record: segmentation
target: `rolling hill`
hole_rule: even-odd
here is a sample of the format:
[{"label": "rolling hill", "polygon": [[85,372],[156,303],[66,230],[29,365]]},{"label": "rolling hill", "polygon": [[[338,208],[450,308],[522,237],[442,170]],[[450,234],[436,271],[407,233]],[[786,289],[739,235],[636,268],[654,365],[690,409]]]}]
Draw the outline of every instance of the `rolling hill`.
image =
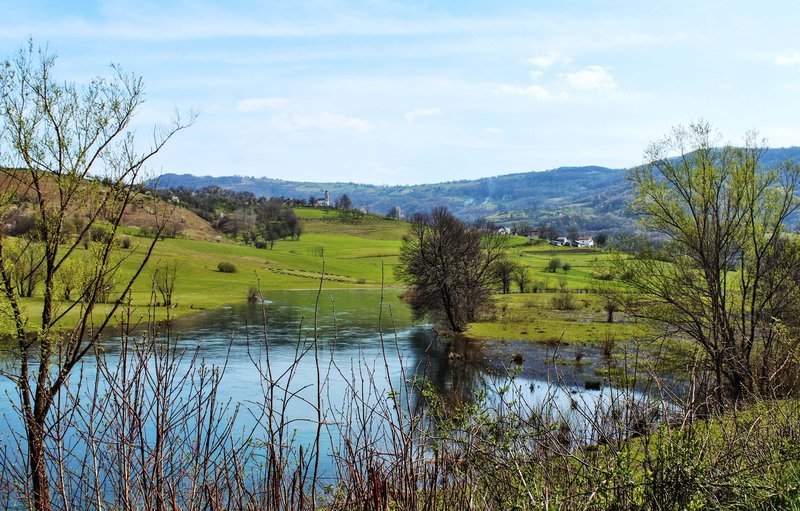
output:
[{"label": "rolling hill", "polygon": [[[627,170],[593,166],[583,166],[509,174],[478,179],[405,186],[383,186],[336,182],[302,182],[242,176],[213,177],[188,174],[164,174],[157,182],[158,188],[173,188],[182,187],[193,189],[215,186],[236,191],[251,191],[255,196],[301,198],[322,198],[327,190],[333,200],[347,193],[355,207],[383,215],[398,206],[404,216],[428,210],[435,206],[445,206],[462,218],[469,220],[484,218],[503,224],[525,222],[535,225],[549,223],[560,229],[576,227],[582,231],[593,231],[632,227],[636,221],[626,213],[626,206],[631,197],[631,189],[625,178]],[[770,166],[786,159],[800,163],[800,147],[767,149],[763,159],[764,166]]]}]

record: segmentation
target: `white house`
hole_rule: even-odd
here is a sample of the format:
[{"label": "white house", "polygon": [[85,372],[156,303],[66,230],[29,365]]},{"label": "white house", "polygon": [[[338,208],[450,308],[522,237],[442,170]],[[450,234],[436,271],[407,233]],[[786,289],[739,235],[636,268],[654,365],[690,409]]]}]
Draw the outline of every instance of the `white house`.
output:
[{"label": "white house", "polygon": [[315,203],[311,206],[320,207],[330,207],[330,193],[326,189],[324,198],[317,199]]},{"label": "white house", "polygon": [[594,241],[592,237],[590,236],[584,236],[577,238],[577,240],[576,241],[579,247],[594,247]]}]

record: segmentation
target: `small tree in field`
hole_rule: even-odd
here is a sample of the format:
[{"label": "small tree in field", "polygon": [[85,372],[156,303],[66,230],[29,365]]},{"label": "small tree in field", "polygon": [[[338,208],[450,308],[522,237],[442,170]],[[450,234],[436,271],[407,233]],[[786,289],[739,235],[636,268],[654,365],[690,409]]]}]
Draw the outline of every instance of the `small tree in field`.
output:
[{"label": "small tree in field", "polygon": [[172,306],[172,298],[180,265],[177,261],[171,261],[158,265],[153,275],[153,281],[156,288],[162,298],[162,304],[166,307]]},{"label": "small tree in field", "polygon": [[519,265],[515,270],[513,274],[513,279],[518,288],[520,293],[525,293],[530,285],[531,281],[530,272],[525,266]]},{"label": "small tree in field", "polygon": [[417,319],[427,316],[443,323],[453,332],[462,332],[469,322],[475,320],[480,309],[485,307],[490,297],[496,263],[503,260],[506,250],[506,237],[484,234],[470,228],[444,208],[436,208],[429,214],[415,215],[402,241],[399,264],[396,270],[397,277],[409,286],[406,297]]},{"label": "small tree in field", "polygon": [[[15,382],[19,395],[19,409],[24,423],[30,506],[41,511],[52,509],[47,447],[59,442],[45,426],[57,396],[85,355],[92,353],[99,338],[147,262],[164,223],[162,218],[155,219],[156,236],[138,257],[128,281],[114,281],[121,259],[115,255],[122,214],[137,193],[145,163],[186,123],[177,118],[167,127],[153,131],[150,148],[140,153],[128,128],[145,95],[141,80],[114,68],[111,78],[96,78],[84,86],[57,81],[53,74],[55,58],[30,43],[0,68],[0,191],[0,212],[7,216],[22,199],[32,202],[38,228],[38,246],[33,267],[40,268],[41,312],[36,318],[26,315],[11,269],[11,239],[0,234],[0,286],[4,309],[10,312],[18,361],[13,373],[3,372]],[[105,236],[91,242],[93,267],[85,271],[80,294],[64,288],[60,273],[73,270],[70,262],[78,246],[102,223]],[[56,325],[71,312],[75,325],[68,329]],[[77,227],[69,222],[71,213],[84,219]],[[103,308],[96,306],[105,299],[111,304]]]},{"label": "small tree in field", "polygon": [[545,269],[549,272],[554,273],[560,268],[561,268],[562,264],[561,260],[558,258],[552,258],[548,263]]},{"label": "small tree in field", "polygon": [[516,263],[507,259],[499,259],[494,265],[493,273],[497,283],[500,285],[502,294],[506,294],[510,293],[511,285],[514,279],[514,275],[518,267]]}]

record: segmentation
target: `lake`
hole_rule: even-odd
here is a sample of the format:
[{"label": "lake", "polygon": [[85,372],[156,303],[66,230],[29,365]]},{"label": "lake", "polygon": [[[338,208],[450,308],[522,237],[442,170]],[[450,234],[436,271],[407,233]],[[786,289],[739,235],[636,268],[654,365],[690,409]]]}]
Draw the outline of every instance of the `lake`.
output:
[{"label": "lake", "polygon": [[[510,406],[541,410],[591,442],[591,419],[596,416],[598,405],[608,405],[623,394],[608,388],[586,390],[586,381],[594,381],[593,367],[602,363],[600,353],[590,348],[547,346],[523,342],[483,342],[437,337],[428,325],[413,325],[407,308],[394,293],[368,290],[268,292],[260,303],[245,303],[197,313],[161,327],[158,335],[171,338],[170,360],[177,361],[175,373],[169,373],[159,361],[148,361],[145,366],[157,376],[145,386],[148,394],[161,394],[159,383],[165,381],[180,384],[163,408],[178,407],[200,386],[194,380],[220,378],[212,391],[222,435],[246,439],[250,446],[263,446],[275,442],[277,428],[288,458],[296,459],[300,445],[308,454],[319,434],[321,455],[318,469],[325,478],[336,478],[335,456],[354,435],[387,438],[393,415],[399,409],[404,417],[429,405],[434,392],[439,405],[458,407],[478,401],[495,410]],[[102,358],[108,369],[98,378],[96,358],[88,356],[79,374],[85,379],[82,387],[74,380],[69,391],[86,403],[101,393],[105,404],[117,399],[106,382],[125,388],[133,370],[120,368],[122,359],[120,337],[111,334],[102,344]],[[19,430],[19,422],[11,405],[17,398],[10,381],[2,379],[0,390],[6,397],[0,407],[10,430]],[[88,422],[104,416],[107,423],[116,419],[123,407],[98,410]],[[162,405],[153,395],[139,396],[146,414]],[[204,418],[191,418],[178,429],[192,435]],[[142,427],[142,436],[154,435],[153,425]],[[127,347],[129,360],[136,351],[135,343]],[[82,444],[78,436],[71,443]],[[317,429],[321,418],[325,427]]]}]

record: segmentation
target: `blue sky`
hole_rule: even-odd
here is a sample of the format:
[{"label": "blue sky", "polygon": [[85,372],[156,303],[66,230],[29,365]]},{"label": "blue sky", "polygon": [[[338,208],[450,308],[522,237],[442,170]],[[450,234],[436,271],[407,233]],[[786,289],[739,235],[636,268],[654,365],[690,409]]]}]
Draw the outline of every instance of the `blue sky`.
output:
[{"label": "blue sky", "polygon": [[800,145],[800,36],[800,4],[790,1],[528,1],[240,1],[56,0],[0,1],[4,19],[0,32],[0,55],[11,56],[29,37],[58,55],[57,69],[63,79],[81,81],[106,73],[111,62],[144,77],[148,100],[136,120],[140,136],[153,124],[168,120],[174,109],[199,111],[199,118],[189,130],[180,133],[153,163],[155,172],[263,176],[293,180],[402,184],[448,181],[574,165],[630,166],[641,163],[646,146],[666,134],[672,126],[704,118],[718,127],[722,141],[737,143],[753,128],[772,146]]}]

